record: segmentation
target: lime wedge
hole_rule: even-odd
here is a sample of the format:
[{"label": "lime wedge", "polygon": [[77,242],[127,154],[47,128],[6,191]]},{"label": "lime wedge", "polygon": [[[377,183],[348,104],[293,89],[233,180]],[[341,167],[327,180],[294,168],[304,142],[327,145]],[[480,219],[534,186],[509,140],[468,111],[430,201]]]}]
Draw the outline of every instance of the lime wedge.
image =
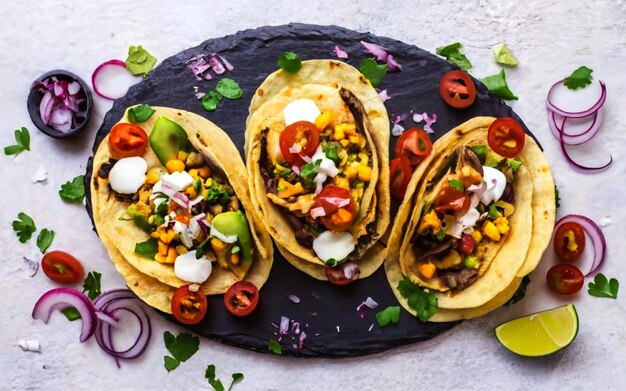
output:
[{"label": "lime wedge", "polygon": [[497,326],[494,330],[497,339],[503,346],[512,352],[522,356],[535,357],[545,356],[556,352],[568,346],[575,338],[578,332],[578,317],[574,304],[568,304],[563,306],[529,315],[508,321]]}]

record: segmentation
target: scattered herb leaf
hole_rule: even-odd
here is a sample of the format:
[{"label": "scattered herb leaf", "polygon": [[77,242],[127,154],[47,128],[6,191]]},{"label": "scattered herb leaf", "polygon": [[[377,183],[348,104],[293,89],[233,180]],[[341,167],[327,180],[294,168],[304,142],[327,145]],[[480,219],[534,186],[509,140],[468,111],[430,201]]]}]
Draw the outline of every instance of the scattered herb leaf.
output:
[{"label": "scattered herb leaf", "polygon": [[329,266],[334,267],[338,266],[340,262],[338,261],[334,258],[327,258],[329,259],[325,260],[325,264]]},{"label": "scattered herb leaf", "polygon": [[592,296],[599,297],[616,299],[618,294],[619,286],[619,282],[616,278],[611,278],[610,282],[605,275],[599,272],[594,278],[594,282],[589,282],[588,287],[588,294]]},{"label": "scattered herb leaf", "polygon": [[156,65],[157,59],[153,56],[146,50],[140,45],[138,46],[130,46],[128,52],[128,56],[125,62],[126,68],[132,74],[136,76],[140,76],[145,77],[154,67]]},{"label": "scattered herb leaf", "polygon": [[492,202],[489,206],[488,213],[487,217],[492,220],[493,220],[499,217],[500,215],[494,202]]},{"label": "scattered herb leaf", "polygon": [[440,227],[438,231],[435,235],[436,239],[439,241],[443,240],[443,239],[445,235],[445,229],[444,231],[443,227]]},{"label": "scattered herb leaf", "polygon": [[559,208],[561,206],[560,203],[561,199],[560,197],[560,193],[558,188],[555,184],[554,188],[555,190],[555,198],[556,208]]},{"label": "scattered herb leaf", "polygon": [[202,257],[206,252],[208,246],[210,245],[211,238],[210,236],[201,243],[201,244],[197,246],[195,254],[195,258],[198,259],[202,258]]},{"label": "scattered herb leaf", "polygon": [[284,52],[279,56],[278,61],[278,66],[284,71],[288,73],[293,74],[297,73],[302,67],[301,61],[298,56],[295,52],[287,51],[289,52]]},{"label": "scattered herb leaf", "polygon": [[478,145],[471,146],[472,151],[476,154],[479,159],[483,159],[486,155],[488,151],[488,147],[486,145],[482,144]]},{"label": "scattered herb leaf", "polygon": [[158,251],[158,240],[155,238],[150,238],[143,242],[136,243],[135,246],[134,252],[150,259],[154,259]]},{"label": "scattered herb leaf", "polygon": [[166,355],[165,357],[164,355],[164,365],[165,369],[169,372],[173,370],[179,366],[180,365],[180,361],[172,357]]},{"label": "scattered herb leaf", "polygon": [[21,130],[15,130],[15,136],[16,144],[5,147],[4,150],[5,155],[17,155],[25,150],[30,151],[30,137],[28,129],[22,126]]},{"label": "scattered herb leaf", "polygon": [[79,312],[78,311],[75,307],[67,307],[61,310],[61,311],[66,317],[69,321],[73,321],[78,319],[81,317]]},{"label": "scattered herb leaf", "polygon": [[140,104],[130,108],[128,112],[128,118],[131,123],[141,123],[147,121],[152,115],[156,111],[146,104]]},{"label": "scattered herb leaf", "polygon": [[516,58],[510,50],[505,44],[501,43],[493,46],[492,50],[494,54],[496,62],[503,65],[516,66],[519,64]]},{"label": "scattered herb leaf", "polygon": [[532,281],[530,279],[528,276],[524,276],[519,286],[516,291],[513,295],[505,304],[505,306],[511,305],[516,303],[522,300],[525,296],[528,284]]},{"label": "scattered herb leaf", "polygon": [[472,66],[472,65],[468,58],[464,54],[459,51],[462,45],[458,42],[436,48],[436,54],[445,57],[447,60],[456,65],[461,69],[465,71],[469,70]]},{"label": "scattered herb leaf", "polygon": [[210,91],[202,97],[201,101],[203,108],[207,111],[212,111],[216,110],[217,107],[222,98],[221,94],[215,91]]},{"label": "scattered herb leaf", "polygon": [[79,175],[62,185],[59,191],[59,195],[65,200],[71,202],[76,202],[82,200],[85,195],[84,180],[84,175]]},{"label": "scattered herb leaf", "polygon": [[507,164],[510,170],[514,172],[515,171],[522,165],[522,162],[518,160],[514,159],[507,159]]},{"label": "scattered herb leaf", "polygon": [[43,254],[50,246],[55,236],[55,232],[53,230],[49,230],[45,228],[40,231],[40,232],[37,238],[37,246]]},{"label": "scattered herb leaf", "polygon": [[451,179],[447,181],[449,184],[454,190],[463,191],[463,184],[458,180],[454,179]]},{"label": "scattered herb leaf", "polygon": [[582,66],[577,69],[568,77],[564,81],[564,85],[568,88],[574,90],[585,87],[591,83],[593,70],[585,66]]},{"label": "scattered herb leaf", "polygon": [[391,323],[395,324],[398,323],[400,315],[400,306],[389,306],[384,309],[376,313],[376,319],[379,326],[384,327]]},{"label": "scattered herb leaf", "polygon": [[205,372],[205,377],[208,381],[215,391],[224,391],[224,387],[220,380],[215,378],[215,365],[211,364],[206,367],[207,368]]},{"label": "scattered herb leaf", "polygon": [[506,82],[506,78],[504,68],[499,73],[492,75],[486,77],[481,80],[485,85],[490,93],[502,99],[507,100],[519,100],[509,88]]},{"label": "scattered herb leaf", "polygon": [[231,390],[236,382],[237,383],[243,380],[244,379],[244,375],[241,373],[233,373],[232,376],[232,380],[230,385],[228,389],[228,391],[232,391]]},{"label": "scattered herb leaf", "polygon": [[341,160],[339,156],[338,155],[341,148],[340,144],[337,142],[333,141],[322,146],[322,150],[326,157],[331,160],[337,164],[339,164]]},{"label": "scattered herb leaf", "polygon": [[241,88],[238,83],[234,80],[229,78],[223,78],[219,80],[216,86],[216,91],[226,98],[234,100],[235,99],[239,99],[243,97],[243,92]]},{"label": "scattered herb leaf", "polygon": [[93,271],[94,272],[89,272],[83,283],[83,293],[87,292],[86,293],[90,300],[92,300],[99,296],[101,292],[101,273]]},{"label": "scattered herb leaf", "polygon": [[164,365],[168,372],[174,369],[182,362],[186,361],[198,351],[199,347],[199,339],[197,336],[193,336],[187,333],[181,333],[175,336],[169,331],[164,331],[164,342],[167,349],[173,357],[164,356]]},{"label": "scattered herb leaf", "polygon": [[21,243],[24,243],[30,239],[32,235],[36,230],[35,224],[31,217],[22,212],[18,213],[18,220],[14,220],[12,223],[13,230],[15,231]]},{"label": "scattered herb leaf", "polygon": [[435,314],[438,308],[438,302],[436,296],[431,292],[427,292],[413,282],[407,277],[405,276],[398,284],[397,288],[401,295],[406,298],[410,307],[415,310],[418,318],[423,322],[427,321],[431,316]]},{"label": "scattered herb leaf", "polygon": [[282,348],[280,344],[277,340],[274,339],[270,339],[268,342],[268,351],[278,355],[282,355]]},{"label": "scattered herb leaf", "polygon": [[371,58],[366,58],[361,61],[359,69],[362,74],[368,79],[373,87],[378,87],[382,82],[387,72],[388,68],[387,64],[377,64],[375,60]]},{"label": "scattered herb leaf", "polygon": [[307,163],[301,167],[300,172],[301,181],[304,188],[309,189],[316,189],[316,184],[314,179],[318,172],[318,168],[321,164],[321,158],[312,163]]},{"label": "scattered herb leaf", "polygon": [[221,185],[217,182],[213,181],[210,188],[209,188],[205,199],[209,204],[213,204],[218,203],[222,205],[226,204],[230,201],[230,197],[228,191],[225,186]]}]

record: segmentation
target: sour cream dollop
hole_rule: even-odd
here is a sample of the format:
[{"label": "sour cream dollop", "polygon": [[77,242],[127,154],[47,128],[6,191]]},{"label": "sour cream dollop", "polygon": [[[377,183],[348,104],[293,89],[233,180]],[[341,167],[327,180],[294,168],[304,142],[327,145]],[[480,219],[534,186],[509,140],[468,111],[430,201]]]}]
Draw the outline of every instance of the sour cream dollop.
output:
[{"label": "sour cream dollop", "polygon": [[336,261],[340,261],[346,258],[355,248],[355,243],[354,245],[352,234],[348,232],[336,233],[329,231],[325,231],[313,240],[313,249],[316,254],[321,260],[326,261],[330,259],[335,259]]},{"label": "sour cream dollop", "polygon": [[299,121],[307,121],[313,123],[315,122],[315,120],[321,113],[319,109],[313,100],[304,98],[302,99],[298,99],[291,102],[285,107],[284,111],[285,121],[285,125],[287,126]]},{"label": "sour cream dollop", "polygon": [[483,166],[483,180],[484,184],[482,192],[479,195],[481,203],[488,206],[491,202],[499,200],[503,194],[506,186],[506,178],[502,172],[494,168],[486,166]]},{"label": "sour cream dollop", "polygon": [[147,168],[147,162],[141,157],[126,157],[128,158],[123,158],[116,162],[109,173],[109,180],[112,189],[118,193],[123,194],[131,194],[136,193],[145,181]]},{"label": "sour cream dollop", "polygon": [[212,263],[203,255],[200,259],[196,259],[195,251],[191,251],[180,255],[176,259],[174,265],[174,272],[177,277],[187,282],[201,284],[208,279],[212,270]]}]

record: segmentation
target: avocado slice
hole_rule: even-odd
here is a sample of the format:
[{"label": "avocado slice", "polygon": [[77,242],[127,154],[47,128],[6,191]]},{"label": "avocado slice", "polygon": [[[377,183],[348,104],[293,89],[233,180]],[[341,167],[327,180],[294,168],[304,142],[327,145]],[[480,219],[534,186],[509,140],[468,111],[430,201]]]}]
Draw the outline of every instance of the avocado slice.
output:
[{"label": "avocado slice", "polygon": [[238,239],[237,242],[240,248],[240,254],[242,261],[235,265],[229,262],[230,269],[237,275],[243,277],[247,271],[251,264],[252,258],[252,241],[250,233],[250,229],[246,217],[242,211],[236,211],[234,212],[226,212],[216,215],[211,222],[214,228],[224,235],[236,235]]},{"label": "avocado slice", "polygon": [[194,147],[190,143],[186,132],[180,125],[165,117],[160,117],[157,120],[149,136],[150,145],[160,161],[164,165],[170,160],[176,158],[179,151],[191,152],[195,151]]},{"label": "avocado slice", "polygon": [[139,210],[138,205],[132,204],[127,208],[127,212],[137,226],[143,230],[149,233],[153,230],[153,226],[149,223],[147,215],[143,213]]}]

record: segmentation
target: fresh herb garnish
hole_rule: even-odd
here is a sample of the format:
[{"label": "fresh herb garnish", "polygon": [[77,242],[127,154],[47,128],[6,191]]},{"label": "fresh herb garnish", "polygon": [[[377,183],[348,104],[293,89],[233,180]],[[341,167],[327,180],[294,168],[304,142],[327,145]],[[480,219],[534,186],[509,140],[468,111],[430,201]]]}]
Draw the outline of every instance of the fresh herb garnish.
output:
[{"label": "fresh herb garnish", "polygon": [[[205,373],[205,377],[208,381],[215,391],[224,391],[224,387],[220,379],[216,379],[215,372],[215,365],[211,364],[207,366]],[[241,373],[233,373],[231,383],[228,389],[230,391],[234,385],[236,383],[244,379],[244,375]]]},{"label": "fresh herb garnish", "polygon": [[28,129],[22,126],[21,130],[15,130],[15,136],[16,144],[5,147],[4,150],[5,155],[17,155],[25,150],[30,151],[30,137]]},{"label": "fresh herb garnish", "polygon": [[15,231],[21,243],[25,243],[31,238],[33,233],[37,230],[34,222],[31,217],[22,212],[18,213],[18,220],[14,220],[12,223],[13,230]]},{"label": "fresh herb garnish", "polygon": [[407,277],[405,276],[398,284],[397,288],[401,295],[406,298],[410,307],[416,311],[416,315],[422,322],[426,322],[431,316],[435,314],[438,308],[438,302],[436,296],[431,292],[427,292],[414,283]]},{"label": "fresh herb garnish", "polygon": [[302,184],[304,188],[308,189],[312,189],[316,188],[316,184],[314,179],[318,172],[318,168],[323,160],[319,159],[312,163],[307,163],[301,167],[300,175],[302,180]]},{"label": "fresh herb garnish", "polygon": [[582,66],[577,69],[568,77],[564,81],[564,85],[568,88],[574,90],[579,88],[583,88],[590,84],[591,84],[592,74],[593,70],[585,66]]},{"label": "fresh herb garnish", "polygon": [[152,237],[143,242],[140,242],[135,244],[134,252],[147,258],[154,259],[158,251],[158,240]]},{"label": "fresh herb garnish", "polygon": [[560,206],[560,200],[561,202],[560,193],[558,188],[555,184],[554,188],[555,192],[555,200],[556,208],[559,208]]},{"label": "fresh herb garnish", "polygon": [[210,188],[209,188],[207,193],[206,200],[209,204],[213,204],[218,203],[222,205],[226,204],[230,201],[230,197],[227,189],[223,186],[214,181],[213,181]]},{"label": "fresh herb garnish", "polygon": [[378,325],[382,327],[386,326],[391,323],[395,324],[398,323],[400,315],[400,306],[389,306],[384,309],[376,313],[376,318]]},{"label": "fresh herb garnish", "polygon": [[512,172],[516,171],[522,164],[522,162],[518,160],[514,159],[507,159],[507,164],[509,168]]},{"label": "fresh herb garnish", "polygon": [[492,50],[494,54],[496,62],[500,64],[512,66],[517,66],[518,62],[516,58],[510,50],[505,44],[501,43],[493,46]]},{"label": "fresh herb garnish", "polygon": [[53,230],[49,230],[45,228],[40,231],[40,232],[37,238],[37,246],[43,254],[50,246],[55,236],[55,232]]},{"label": "fresh herb garnish", "polygon": [[194,189],[197,194],[201,194],[202,192],[202,186],[203,182],[201,178],[199,178],[194,182],[193,187]]},{"label": "fresh herb garnish", "polygon": [[471,146],[472,151],[476,154],[478,158],[482,160],[486,155],[488,151],[488,147],[486,145],[482,144],[478,145]]},{"label": "fresh herb garnish", "polygon": [[447,181],[449,184],[454,190],[463,191],[463,186],[462,182],[456,179],[451,179]]},{"label": "fresh herb garnish", "polygon": [[101,273],[93,271],[94,272],[89,272],[83,283],[83,293],[87,292],[86,293],[90,300],[92,300],[99,296],[101,292]]},{"label": "fresh herb garnish", "polygon": [[208,111],[212,111],[216,110],[217,107],[222,98],[221,94],[215,91],[210,91],[204,95],[201,100],[202,105],[205,110]]},{"label": "fresh herb garnish", "polygon": [[130,108],[128,111],[128,120],[132,123],[141,123],[147,121],[152,115],[156,111],[146,104],[140,104]]},{"label": "fresh herb garnish", "polygon": [[495,203],[491,203],[489,206],[488,213],[487,217],[492,220],[493,220],[499,217],[500,215],[500,214],[497,209]]},{"label": "fresh herb garnish", "polygon": [[334,258],[330,258],[326,260],[325,259],[325,264],[329,266],[334,267],[338,266],[340,262]]},{"label": "fresh herb garnish", "polygon": [[65,200],[71,202],[76,202],[81,200],[85,196],[84,179],[84,175],[79,175],[62,185],[59,191],[59,195]]},{"label": "fresh herb garnish", "polygon": [[276,164],[274,171],[275,174],[280,177],[286,178],[294,174],[294,171],[290,168],[281,166],[280,164]]},{"label": "fresh herb garnish", "polygon": [[443,239],[445,235],[445,231],[443,227],[440,227],[436,234],[435,233],[435,238],[440,241],[443,240]]},{"label": "fresh herb garnish", "polygon": [[618,294],[619,286],[619,282],[616,278],[611,278],[610,282],[605,275],[599,272],[594,278],[594,282],[589,282],[588,287],[588,294],[592,296],[599,297],[616,299]]},{"label": "fresh herb garnish", "polygon": [[462,45],[458,42],[436,48],[436,54],[445,57],[447,60],[456,65],[462,70],[466,71],[472,67],[471,63],[467,57],[459,51]]},{"label": "fresh herb garnish", "polygon": [[488,89],[489,92],[495,96],[505,100],[519,100],[509,88],[506,82],[506,78],[504,68],[499,73],[480,79],[485,85]]},{"label": "fresh herb garnish", "polygon": [[223,78],[219,80],[216,86],[216,91],[226,98],[233,100],[242,98],[243,92],[239,85],[235,80],[228,78]]},{"label": "fresh herb garnish", "polygon": [[136,76],[140,76],[145,77],[154,67],[156,65],[157,59],[153,56],[146,50],[140,45],[138,46],[130,46],[128,52],[128,56],[125,62],[126,68],[132,74]]},{"label": "fresh herb garnish", "polygon": [[201,243],[201,244],[196,247],[195,256],[196,259],[200,259],[206,252],[207,248],[210,244],[211,237],[210,236]]},{"label": "fresh herb garnish", "polygon": [[268,351],[278,355],[282,355],[282,348],[280,344],[277,340],[271,339],[268,342]]},{"label": "fresh herb garnish", "polygon": [[279,56],[278,61],[278,66],[284,71],[288,73],[293,74],[297,73],[302,67],[301,61],[298,56],[295,52],[287,51],[289,52],[284,52]]},{"label": "fresh herb garnish", "polygon": [[170,331],[165,331],[163,335],[165,346],[172,356],[164,356],[164,365],[167,371],[169,372],[179,366],[181,362],[185,362],[197,352],[199,348],[199,339],[197,336],[193,336],[187,333],[181,333],[175,337]]},{"label": "fresh herb garnish", "polygon": [[80,314],[76,308],[74,307],[67,307],[61,310],[61,311],[66,317],[69,321],[73,321],[78,319],[81,318]]},{"label": "fresh herb garnish", "polygon": [[341,160],[339,157],[339,152],[341,147],[339,143],[337,142],[330,142],[322,147],[322,150],[328,159],[332,160],[335,164],[339,164]]},{"label": "fresh herb garnish", "polygon": [[387,64],[378,64],[374,59],[370,58],[366,58],[361,61],[359,69],[362,74],[368,79],[373,87],[378,87],[382,82],[387,72],[388,68]]},{"label": "fresh herb garnish", "polygon": [[526,291],[528,285],[531,281],[529,277],[528,276],[524,276],[519,286],[516,291],[513,295],[505,304],[506,306],[514,304],[520,301],[521,300],[525,297]]}]

